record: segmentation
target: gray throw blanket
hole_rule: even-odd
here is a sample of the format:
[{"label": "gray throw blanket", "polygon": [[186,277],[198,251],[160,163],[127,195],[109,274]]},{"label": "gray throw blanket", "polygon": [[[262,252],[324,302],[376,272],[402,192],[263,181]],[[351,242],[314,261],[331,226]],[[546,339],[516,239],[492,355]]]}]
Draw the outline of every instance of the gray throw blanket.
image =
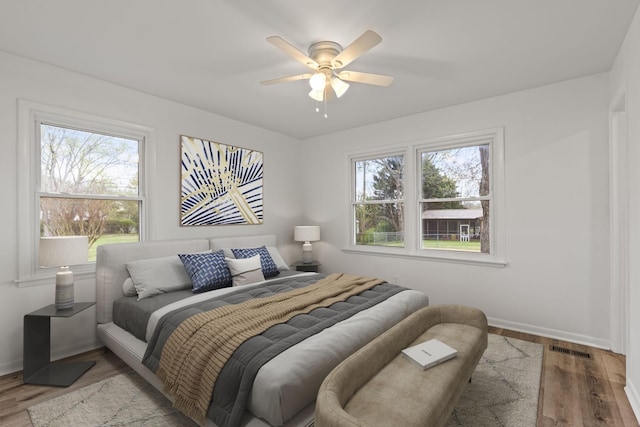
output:
[{"label": "gray throw blanket", "polygon": [[[234,426],[239,424],[245,409],[254,379],[260,367],[281,352],[326,328],[382,301],[405,289],[394,285],[383,283],[348,299],[325,308],[317,308],[307,314],[295,316],[286,323],[273,326],[261,334],[247,340],[239,346],[220,373],[216,381],[207,417],[220,426]],[[163,347],[168,338],[182,321],[196,314],[205,312],[224,305],[241,303],[250,299],[268,297],[312,284],[324,276],[320,275],[285,279],[247,290],[242,289],[213,300],[180,309],[163,317],[158,324],[143,360],[145,365],[155,372],[158,368]]]}]

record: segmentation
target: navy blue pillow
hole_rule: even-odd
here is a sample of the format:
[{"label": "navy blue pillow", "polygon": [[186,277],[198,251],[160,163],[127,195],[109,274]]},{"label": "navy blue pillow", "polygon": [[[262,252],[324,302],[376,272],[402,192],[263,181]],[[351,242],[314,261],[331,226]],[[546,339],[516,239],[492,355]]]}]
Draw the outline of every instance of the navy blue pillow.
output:
[{"label": "navy blue pillow", "polygon": [[260,255],[260,259],[262,272],[265,278],[274,277],[280,273],[275,263],[271,257],[266,247],[264,246],[257,248],[253,248],[231,249],[236,259],[237,258],[249,258],[256,255]]},{"label": "navy blue pillow", "polygon": [[194,293],[198,293],[212,290],[232,286],[232,278],[225,259],[223,251],[222,250],[215,252],[202,253],[194,254],[177,254],[184,265],[187,272],[191,279],[193,285],[192,289]]}]

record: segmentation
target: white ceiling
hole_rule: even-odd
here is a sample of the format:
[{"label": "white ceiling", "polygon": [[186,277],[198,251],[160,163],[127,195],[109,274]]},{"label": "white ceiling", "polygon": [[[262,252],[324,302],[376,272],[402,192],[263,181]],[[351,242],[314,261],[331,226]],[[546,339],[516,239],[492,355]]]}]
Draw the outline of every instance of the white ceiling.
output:
[{"label": "white ceiling", "polygon": [[[325,0],[320,2],[284,0],[0,0],[0,50],[48,63],[294,137],[305,138],[596,73],[609,71],[626,33],[640,0]],[[306,80],[266,86],[259,81],[306,72],[306,68],[264,40],[276,34],[306,53],[309,44],[322,40],[334,40],[345,47],[369,28],[382,35],[383,42],[349,65],[348,69],[396,76],[393,84],[387,88],[353,84],[344,97],[328,103],[328,119],[315,112],[316,103],[307,96],[309,89]]]}]

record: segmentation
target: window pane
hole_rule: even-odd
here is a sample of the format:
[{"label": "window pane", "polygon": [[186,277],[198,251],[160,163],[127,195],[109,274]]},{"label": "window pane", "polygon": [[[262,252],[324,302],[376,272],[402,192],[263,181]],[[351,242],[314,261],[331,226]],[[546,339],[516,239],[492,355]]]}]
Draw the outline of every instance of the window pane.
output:
[{"label": "window pane", "polygon": [[476,146],[428,152],[423,152],[421,156],[422,174],[422,199],[473,197],[485,196],[489,195],[490,184],[489,153],[489,144]]},{"label": "window pane", "polygon": [[41,192],[80,194],[138,196],[138,175],[139,141],[44,124],[40,124],[41,161],[41,183],[40,188]]},{"label": "window pane", "polygon": [[40,197],[40,237],[63,236],[88,236],[89,250],[88,257],[89,261],[95,261],[97,246],[107,243],[139,241],[139,202],[128,200],[104,200],[50,197]]},{"label": "window pane", "polygon": [[403,192],[404,156],[391,156],[373,159],[363,160],[355,162],[355,201],[388,200],[397,200],[403,198]]},{"label": "window pane", "polygon": [[490,253],[490,223],[489,219],[490,207],[490,201],[479,201],[475,202],[431,202],[421,204],[421,249],[436,249],[455,250]]},{"label": "window pane", "polygon": [[404,228],[403,215],[404,203],[383,203],[381,204],[359,204],[354,206],[355,230],[355,245],[387,246],[404,247]]}]

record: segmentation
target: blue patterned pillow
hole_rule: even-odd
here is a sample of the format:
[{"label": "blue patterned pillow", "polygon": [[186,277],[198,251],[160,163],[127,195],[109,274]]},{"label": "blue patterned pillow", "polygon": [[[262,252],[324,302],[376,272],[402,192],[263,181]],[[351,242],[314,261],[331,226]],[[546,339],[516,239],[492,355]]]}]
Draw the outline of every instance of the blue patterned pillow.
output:
[{"label": "blue patterned pillow", "polygon": [[231,249],[236,259],[237,258],[249,258],[256,255],[260,255],[260,259],[262,272],[265,278],[274,277],[280,273],[275,263],[271,257],[266,247],[264,246],[257,248],[253,248]]},{"label": "blue patterned pillow", "polygon": [[192,288],[193,292],[198,293],[231,286],[232,282],[232,278],[225,259],[223,251],[222,250],[215,252],[192,254],[178,254],[187,272],[191,279],[193,287]]}]

